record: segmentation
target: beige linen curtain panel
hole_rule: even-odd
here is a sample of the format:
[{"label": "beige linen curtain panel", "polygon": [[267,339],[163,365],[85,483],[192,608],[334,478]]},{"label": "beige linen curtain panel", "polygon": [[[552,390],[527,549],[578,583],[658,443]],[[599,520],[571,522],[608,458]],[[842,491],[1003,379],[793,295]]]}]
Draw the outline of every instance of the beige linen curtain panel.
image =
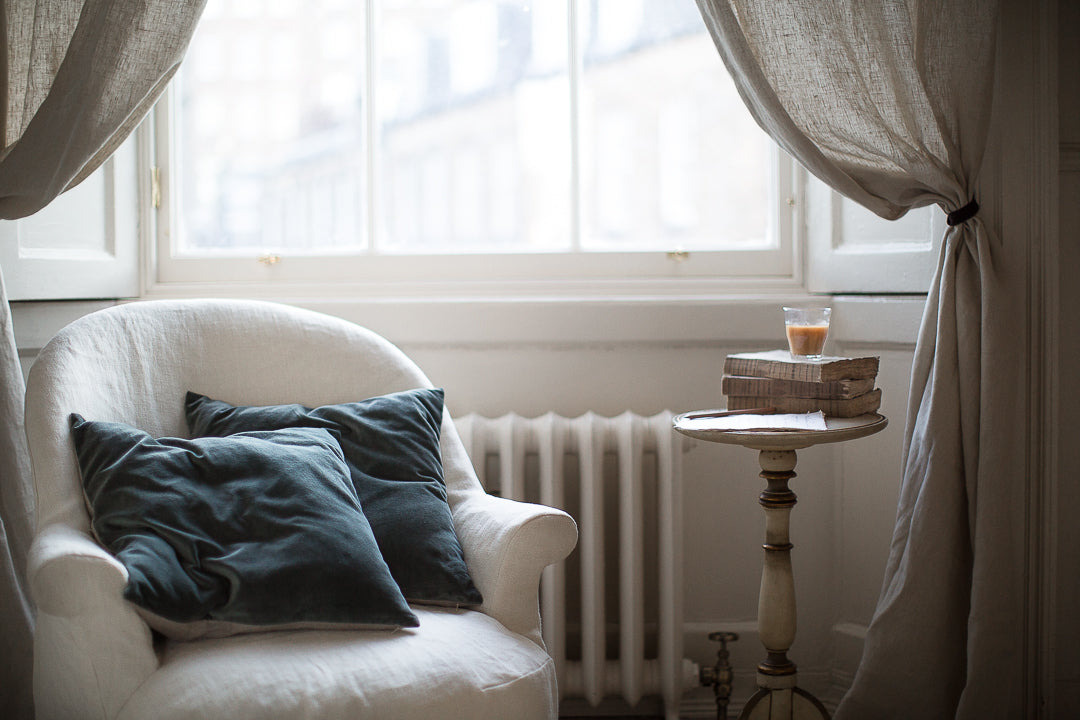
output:
[{"label": "beige linen curtain panel", "polygon": [[[107,159],[145,115],[178,67],[206,0],[5,0],[0,20],[3,47],[0,56],[0,137],[0,218],[8,220],[29,216],[81,181]],[[31,668],[33,619],[26,586],[26,558],[34,530],[33,494],[23,426],[24,384],[12,330],[10,309],[0,276],[0,609],[0,707],[8,719],[32,718]]]},{"label": "beige linen curtain panel", "polygon": [[885,579],[853,686],[838,708],[836,720],[935,718],[1022,718],[1022,626],[1024,559],[1023,474],[1015,458],[1024,455],[1013,427],[1021,367],[1008,336],[1018,327],[1023,288],[1010,283],[993,263],[997,240],[974,202],[988,133],[994,75],[998,4],[995,0],[696,0],[721,56],[757,122],[805,167],[841,193],[888,219],[933,202],[951,214],[937,273],[929,292],[912,372],[899,507]]}]

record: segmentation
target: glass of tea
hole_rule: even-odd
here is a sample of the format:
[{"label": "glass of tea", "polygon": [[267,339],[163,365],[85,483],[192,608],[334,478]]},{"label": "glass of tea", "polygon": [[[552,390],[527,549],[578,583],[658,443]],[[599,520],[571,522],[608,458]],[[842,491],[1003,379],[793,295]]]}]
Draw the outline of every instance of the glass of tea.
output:
[{"label": "glass of tea", "polygon": [[815,360],[821,358],[829,329],[831,308],[802,308],[784,307],[786,331],[790,354],[797,359]]}]

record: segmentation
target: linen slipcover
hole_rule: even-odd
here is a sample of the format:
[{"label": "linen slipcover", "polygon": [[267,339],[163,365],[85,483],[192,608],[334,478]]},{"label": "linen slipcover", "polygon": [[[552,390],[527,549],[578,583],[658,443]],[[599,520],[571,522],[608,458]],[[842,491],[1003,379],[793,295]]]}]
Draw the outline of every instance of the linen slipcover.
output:
[{"label": "linen slipcover", "polygon": [[[249,406],[298,403],[313,407],[432,385],[416,365],[385,339],[356,325],[313,312],[264,302],[216,300],[134,302],[85,316],[60,332],[38,355],[27,383],[26,425],[34,473],[39,529],[30,553],[28,575],[38,614],[34,659],[35,701],[39,718],[198,717],[275,717],[261,703],[272,697],[282,716],[373,718],[401,717],[554,718],[557,713],[555,672],[541,639],[537,588],[542,568],[565,557],[577,542],[574,521],[560,510],[488,496],[480,486],[448,413],[444,409],[440,441],[448,502],[470,574],[485,601],[476,611],[413,607],[421,627],[390,633],[361,631],[264,633],[183,643],[159,642],[122,594],[127,579],[124,567],[92,539],[68,423],[70,413],[132,425],[156,437],[185,437],[184,397],[190,387]],[[197,709],[173,705],[177,684],[201,690]],[[251,679],[248,684],[226,681],[242,675]]]}]

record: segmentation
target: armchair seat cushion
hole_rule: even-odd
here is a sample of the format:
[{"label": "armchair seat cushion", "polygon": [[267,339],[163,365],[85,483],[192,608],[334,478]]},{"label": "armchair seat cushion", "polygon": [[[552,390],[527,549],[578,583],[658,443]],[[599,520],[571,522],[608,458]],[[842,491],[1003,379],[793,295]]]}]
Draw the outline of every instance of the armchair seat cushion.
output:
[{"label": "armchair seat cushion", "polygon": [[554,663],[545,651],[478,611],[427,606],[414,608],[421,621],[419,628],[396,631],[318,631],[265,633],[185,642],[168,642],[163,650],[161,667],[133,695],[121,712],[121,718],[171,720],[217,717],[233,720],[269,720],[284,718],[429,720],[506,720],[508,707],[515,707],[514,720],[550,718],[549,709],[557,705]]}]

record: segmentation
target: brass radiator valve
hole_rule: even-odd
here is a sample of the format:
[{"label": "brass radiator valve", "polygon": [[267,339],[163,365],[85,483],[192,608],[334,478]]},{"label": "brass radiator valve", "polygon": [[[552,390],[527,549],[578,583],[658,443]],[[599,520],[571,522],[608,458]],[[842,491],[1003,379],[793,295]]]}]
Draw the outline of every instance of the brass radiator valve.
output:
[{"label": "brass radiator valve", "polygon": [[713,687],[717,708],[717,720],[727,720],[727,709],[731,694],[734,676],[732,667],[730,663],[727,642],[738,641],[738,634],[733,632],[714,632],[709,634],[708,639],[720,643],[715,666],[701,668],[699,675],[701,685]]}]

